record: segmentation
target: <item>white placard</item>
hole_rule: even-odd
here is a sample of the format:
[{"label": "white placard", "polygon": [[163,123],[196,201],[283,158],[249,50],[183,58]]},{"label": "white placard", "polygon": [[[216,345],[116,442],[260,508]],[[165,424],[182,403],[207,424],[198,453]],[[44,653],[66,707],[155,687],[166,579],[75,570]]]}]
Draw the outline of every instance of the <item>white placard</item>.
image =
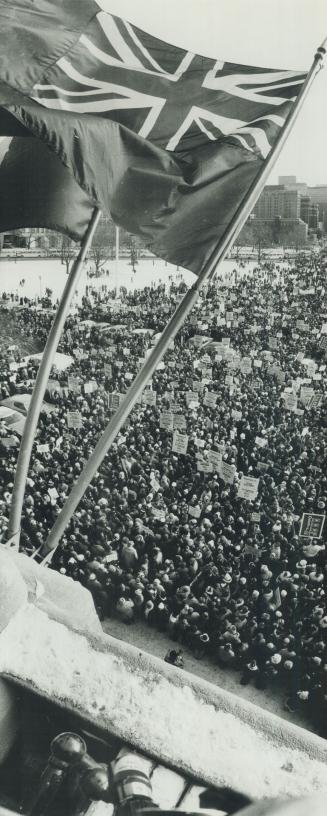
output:
[{"label": "white placard", "polygon": [[208,407],[213,408],[216,406],[217,398],[218,395],[212,392],[207,391],[204,397],[204,398],[203,402],[204,406]]},{"label": "white placard", "polygon": [[229,484],[233,484],[234,482],[235,477],[236,469],[235,465],[232,465],[226,462],[222,461],[219,472],[219,474],[223,480],[224,481]]},{"label": "white placard", "polygon": [[255,500],[258,494],[259,480],[258,478],[243,476],[242,477],[238,487],[238,491],[237,495],[239,498],[243,498],[249,501]]},{"label": "white placard", "polygon": [[221,467],[222,461],[222,453],[217,451],[212,450],[208,450],[208,459],[212,466],[213,470],[218,472],[219,473]]},{"label": "white placard", "polygon": [[286,410],[295,411],[297,408],[297,396],[293,393],[284,393],[283,397],[285,408]]},{"label": "white placard", "polygon": [[167,431],[173,431],[173,427],[174,427],[173,423],[174,417],[172,413],[167,411],[166,412],[162,412],[160,415],[160,428],[163,429]]},{"label": "white placard", "polygon": [[45,444],[38,444],[37,447],[37,453],[48,453],[49,451],[49,444],[47,443],[43,443]]},{"label": "white placard", "polygon": [[174,429],[183,430],[186,428],[186,419],[184,415],[173,414],[173,427]]},{"label": "white placard", "polygon": [[173,435],[173,440],[172,451],[181,454],[186,454],[187,450],[188,442],[188,435],[179,433],[177,429]]},{"label": "white placard", "polygon": [[69,428],[79,429],[82,428],[82,417],[80,412],[78,411],[68,411],[66,417],[67,415],[67,424]]}]

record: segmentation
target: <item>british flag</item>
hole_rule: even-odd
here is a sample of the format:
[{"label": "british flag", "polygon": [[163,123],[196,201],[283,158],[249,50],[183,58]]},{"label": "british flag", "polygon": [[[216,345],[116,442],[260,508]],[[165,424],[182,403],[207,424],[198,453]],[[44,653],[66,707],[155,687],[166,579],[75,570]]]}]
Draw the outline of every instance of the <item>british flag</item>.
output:
[{"label": "british flag", "polygon": [[[12,178],[13,202],[21,198],[17,193],[23,160],[30,153],[30,175],[43,193],[44,204],[36,209],[27,195],[20,221],[28,213],[28,224],[58,229],[70,235],[84,235],[86,219],[91,203],[110,213],[118,225],[139,236],[153,252],[165,259],[198,273],[228,230],[232,220],[242,207],[247,192],[260,176],[264,164],[306,79],[306,73],[240,65],[198,55],[158,39],[108,12],[104,0],[15,0],[13,12],[7,0],[0,1],[0,134],[24,138],[27,133],[42,141],[71,173],[71,186],[68,191],[69,172],[65,174],[65,189],[60,195],[45,161],[42,165],[42,179],[32,148],[12,150],[6,166],[6,186]],[[75,182],[85,194],[83,200],[74,188]],[[2,223],[9,223],[4,210]]]},{"label": "british flag", "polygon": [[195,54],[162,41],[123,20],[104,11],[99,11],[93,18],[72,49],[47,70],[41,80],[34,85],[31,95],[38,103],[50,109],[70,113],[105,117],[120,123],[166,150],[179,153],[188,152],[208,142],[226,137],[263,158],[267,156],[307,75],[298,71],[278,70],[233,64]]}]

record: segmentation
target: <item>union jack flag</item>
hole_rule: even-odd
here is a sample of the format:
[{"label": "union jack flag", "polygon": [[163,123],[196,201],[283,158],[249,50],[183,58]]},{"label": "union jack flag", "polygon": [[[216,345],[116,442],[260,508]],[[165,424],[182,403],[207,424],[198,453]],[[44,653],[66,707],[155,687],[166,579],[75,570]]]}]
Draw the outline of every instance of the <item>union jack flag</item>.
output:
[{"label": "union jack flag", "polygon": [[128,23],[104,11],[99,11],[93,18],[72,49],[54,63],[34,86],[30,96],[48,109],[113,119],[166,150],[183,154],[208,142],[227,137],[229,142],[239,144],[259,157],[266,158],[307,75],[299,71],[279,70],[233,64],[197,55],[162,41]]},{"label": "union jack flag", "polygon": [[[306,73],[240,65],[198,55],[160,40],[105,11],[107,0],[16,0],[14,14],[7,0],[0,0],[0,135],[13,135],[22,141],[28,133],[36,138],[35,147],[16,144],[0,167],[7,191],[11,185],[13,203],[20,202],[19,225],[46,226],[73,236],[83,236],[91,204],[110,212],[116,223],[140,237],[155,254],[198,273],[226,234],[233,219],[242,206],[248,190],[260,176],[264,164],[306,79]],[[61,192],[58,188],[55,164],[45,161],[39,166],[36,155],[38,139],[58,158],[66,170]],[[26,167],[40,192],[38,206],[34,205],[27,191],[21,207],[22,171]],[[9,228],[5,205],[0,222]],[[17,217],[9,216],[17,228]]]}]

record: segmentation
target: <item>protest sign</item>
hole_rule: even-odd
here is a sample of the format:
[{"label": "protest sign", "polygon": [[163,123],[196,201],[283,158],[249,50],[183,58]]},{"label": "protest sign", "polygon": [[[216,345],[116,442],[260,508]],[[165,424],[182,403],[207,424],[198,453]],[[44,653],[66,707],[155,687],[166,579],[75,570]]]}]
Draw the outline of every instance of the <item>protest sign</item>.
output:
[{"label": "protest sign", "polygon": [[104,363],[104,372],[107,378],[112,378],[112,365],[109,363]]},{"label": "protest sign", "polygon": [[251,374],[252,370],[252,361],[250,357],[242,357],[240,365],[240,369],[243,374]]},{"label": "protest sign", "polygon": [[54,487],[48,489],[48,493],[50,497],[50,498],[54,500],[54,499],[58,498],[59,494],[56,488]]},{"label": "protest sign", "polygon": [[227,483],[229,484],[233,484],[235,476],[236,470],[236,469],[235,465],[232,465],[226,462],[222,461],[219,472],[220,477]]},{"label": "protest sign", "polygon": [[282,395],[284,402],[286,411],[287,410],[294,411],[297,407],[297,396],[293,393],[285,393]]},{"label": "protest sign", "polygon": [[196,437],[194,441],[196,447],[200,448],[204,448],[205,444],[205,442],[202,438]]},{"label": "protest sign", "polygon": [[81,385],[79,380],[80,379],[72,376],[68,376],[68,388],[69,390],[74,392],[79,393],[81,389]]},{"label": "protest sign", "polygon": [[253,512],[251,515],[251,520],[255,523],[260,523],[261,517],[261,513],[257,512]]},{"label": "protest sign", "polygon": [[145,390],[142,396],[142,400],[143,404],[144,404],[151,407],[156,405],[156,392],[152,390]]},{"label": "protest sign", "polygon": [[257,497],[258,493],[259,479],[257,478],[242,476],[240,483],[239,483],[237,495],[239,498],[243,498],[249,501],[253,501]]},{"label": "protest sign", "polygon": [[261,472],[265,472],[268,470],[269,466],[270,465],[262,461],[258,461],[257,466],[258,470]]},{"label": "protest sign", "polygon": [[213,408],[216,406],[217,398],[217,394],[207,391],[204,397],[204,399],[203,404],[207,407],[209,407]]},{"label": "protest sign", "polygon": [[172,412],[161,412],[160,417],[160,428],[165,430],[168,431],[173,431],[173,416]]},{"label": "protest sign", "polygon": [[303,537],[314,538],[321,538],[325,520],[325,514],[320,514],[304,513],[301,518],[299,535]]},{"label": "protest sign", "polygon": [[307,405],[311,399],[314,395],[314,390],[312,387],[302,386],[301,388],[300,395],[300,399],[303,405]]},{"label": "protest sign", "polygon": [[307,373],[308,377],[312,378],[315,374],[316,368],[317,367],[315,362],[314,361],[310,361],[307,365]]},{"label": "protest sign", "polygon": [[219,473],[221,467],[222,461],[222,453],[211,449],[211,450],[208,451],[208,459],[212,466],[213,470],[218,472]]},{"label": "protest sign", "polygon": [[1,442],[4,447],[8,449],[18,446],[20,445],[19,439],[14,436],[10,436],[8,437],[1,437]]},{"label": "protest sign", "polygon": [[188,435],[179,433],[177,429],[173,434],[173,440],[172,451],[181,454],[186,454],[187,450],[188,442]]},{"label": "protest sign", "polygon": [[90,393],[97,391],[98,387],[98,385],[96,381],[94,380],[93,380],[86,382],[84,385],[84,390],[85,394]]},{"label": "protest sign", "polygon": [[82,417],[80,412],[78,411],[68,411],[66,415],[67,417],[67,422],[68,428],[71,428],[78,429],[82,428]]},{"label": "protest sign", "polygon": [[310,398],[310,399],[307,404],[307,407],[311,409],[316,409],[321,405],[322,399],[322,394],[316,393]]},{"label": "protest sign", "polygon": [[166,514],[164,510],[163,509],[152,506],[151,510],[154,518],[162,522],[165,522],[166,518]]},{"label": "protest sign", "polygon": [[43,443],[45,444],[38,444],[37,447],[37,452],[40,453],[48,453],[49,451],[49,444],[47,443]]},{"label": "protest sign", "polygon": [[203,365],[202,367],[201,365],[202,377],[207,379],[209,383],[212,379],[213,375],[212,368],[211,366]]},{"label": "protest sign", "polygon": [[197,405],[199,405],[199,401],[198,394],[196,391],[188,391],[185,396],[185,397],[187,404],[194,403]]},{"label": "protest sign", "polygon": [[240,421],[242,418],[242,411],[236,409],[232,409],[231,414],[232,418],[236,420],[234,421]]},{"label": "protest sign", "polygon": [[202,458],[197,460],[197,468],[198,472],[211,473],[213,469],[212,464],[206,459]]},{"label": "protest sign", "polygon": [[277,366],[275,366],[275,375],[277,379],[280,384],[284,384],[286,380],[286,377],[284,372]]},{"label": "protest sign", "polygon": [[115,551],[114,551],[105,556],[105,557],[103,560],[104,562],[109,564],[110,563],[117,562],[118,560],[118,553]]},{"label": "protest sign", "polygon": [[174,429],[183,430],[186,428],[186,419],[184,415],[177,414],[173,414],[173,427]]}]

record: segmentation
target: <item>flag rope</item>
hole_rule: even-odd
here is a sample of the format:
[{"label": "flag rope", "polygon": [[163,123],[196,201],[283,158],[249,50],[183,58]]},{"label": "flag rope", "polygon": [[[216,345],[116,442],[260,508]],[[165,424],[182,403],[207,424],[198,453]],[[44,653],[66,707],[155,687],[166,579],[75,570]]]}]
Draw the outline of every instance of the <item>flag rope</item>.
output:
[{"label": "flag rope", "polygon": [[10,513],[8,532],[8,542],[3,546],[9,546],[19,549],[19,544],[22,512],[26,483],[35,435],[49,376],[62,331],[81,272],[85,258],[101,215],[101,210],[95,207],[77,257],[74,262],[67,281],[57,309],[43,353],[26,418],[19,451],[15,476]]},{"label": "flag rope", "polygon": [[217,268],[218,264],[222,262],[251,212],[295,122],[326,53],[327,38],[317,50],[303,86],[268,157],[263,163],[260,173],[253,182],[222,237],[204,266],[195,283],[185,295],[161,335],[158,341],[128,390],[115,415],[111,418],[69,495],[51,530],[45,546],[45,556],[41,564],[45,565],[51,561],[53,554],[78,505],[100,466],[104,458],[139,398],[145,386],[196,302],[203,285],[211,279]]}]

